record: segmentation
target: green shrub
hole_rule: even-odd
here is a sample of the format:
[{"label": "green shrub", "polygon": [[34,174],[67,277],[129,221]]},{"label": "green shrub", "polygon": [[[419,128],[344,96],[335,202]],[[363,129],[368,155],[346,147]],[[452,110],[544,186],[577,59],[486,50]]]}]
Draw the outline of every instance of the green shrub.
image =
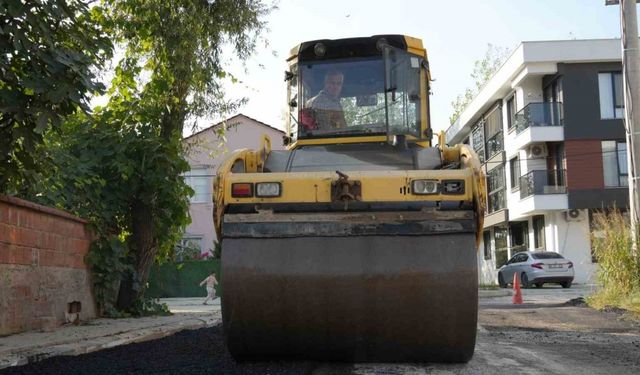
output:
[{"label": "green shrub", "polygon": [[597,280],[600,287],[597,292],[587,299],[590,305],[600,309],[610,306],[620,307],[640,313],[640,256],[632,248],[633,240],[631,234],[629,220],[617,210],[609,212],[596,213],[593,217],[594,229],[591,234],[595,260],[598,262]]}]

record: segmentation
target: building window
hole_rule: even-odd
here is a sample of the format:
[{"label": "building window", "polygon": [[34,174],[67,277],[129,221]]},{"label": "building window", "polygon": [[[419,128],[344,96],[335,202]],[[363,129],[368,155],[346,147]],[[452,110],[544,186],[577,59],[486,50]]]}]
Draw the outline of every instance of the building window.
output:
[{"label": "building window", "polygon": [[563,96],[562,77],[558,77],[555,79],[544,88],[543,93],[543,102],[563,102]]},{"label": "building window", "polygon": [[491,235],[490,231],[485,231],[483,232],[484,252],[484,259],[487,260],[491,259]]},{"label": "building window", "polygon": [[486,152],[486,158],[488,159],[500,152],[504,150],[502,124],[502,115],[501,106],[497,105],[489,113],[484,116],[484,125],[486,144],[485,148]]},{"label": "building window", "polygon": [[496,226],[494,229],[495,257],[495,265],[497,269],[507,262],[508,258],[508,247],[507,236],[508,232],[507,228],[503,227]]},{"label": "building window", "polygon": [[506,104],[507,116],[507,121],[508,129],[511,130],[515,125],[515,118],[517,111],[517,107],[516,98],[515,94],[508,99]]},{"label": "building window", "polygon": [[621,141],[602,141],[602,157],[603,161],[604,183],[605,187],[619,187],[628,186],[627,154],[626,143]]},{"label": "building window", "polygon": [[545,249],[545,226],[544,215],[537,215],[533,217],[534,242],[535,249]]},{"label": "building window", "polygon": [[602,119],[624,118],[624,101],[622,80],[622,76],[621,72],[607,72],[598,74],[600,105],[600,113]]},{"label": "building window", "polygon": [[511,190],[515,190],[519,189],[519,184],[521,175],[520,164],[519,156],[516,156],[510,160],[510,178]]},{"label": "building window", "polygon": [[472,142],[472,146],[474,150],[478,155],[481,163],[484,163],[485,158],[484,143],[484,122],[481,120],[473,127],[471,137]]},{"label": "building window", "polygon": [[489,203],[488,211],[491,213],[505,208],[506,199],[505,194],[505,183],[504,164],[496,167],[487,173],[487,187]]},{"label": "building window", "polygon": [[190,199],[191,203],[212,203],[211,195],[211,191],[212,187],[210,182],[210,178],[206,169],[197,168],[193,169],[185,174],[185,181],[194,191],[194,195]]},{"label": "building window", "polygon": [[510,223],[511,241],[511,256],[518,252],[527,251],[529,246],[528,227],[528,222],[525,221],[521,222],[516,222]]}]

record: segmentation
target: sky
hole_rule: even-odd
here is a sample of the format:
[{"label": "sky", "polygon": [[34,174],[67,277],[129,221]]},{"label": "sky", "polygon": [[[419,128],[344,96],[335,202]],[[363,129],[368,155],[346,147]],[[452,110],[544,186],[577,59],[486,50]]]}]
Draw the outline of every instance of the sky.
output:
[{"label": "sky", "polygon": [[[385,2],[377,0],[362,1],[358,0],[279,0],[276,8],[266,18],[269,27],[263,34],[269,45],[261,44],[254,56],[247,61],[244,67],[234,62],[230,69],[243,83],[227,86],[227,93],[234,98],[246,97],[249,102],[237,111],[278,128],[284,129],[283,113],[286,109],[286,87],[283,77],[287,66],[285,62],[291,48],[302,42],[317,39],[334,39],[382,34],[404,34],[422,39],[428,54],[433,82],[432,86],[431,109],[432,126],[435,132],[449,127],[449,117],[452,111],[451,102],[468,87],[472,87],[474,83],[470,75],[475,61],[484,57],[489,43],[514,50],[521,41],[546,40],[620,38],[619,6],[604,6],[605,0],[398,0]],[[211,124],[207,121],[201,125],[207,126]]]}]

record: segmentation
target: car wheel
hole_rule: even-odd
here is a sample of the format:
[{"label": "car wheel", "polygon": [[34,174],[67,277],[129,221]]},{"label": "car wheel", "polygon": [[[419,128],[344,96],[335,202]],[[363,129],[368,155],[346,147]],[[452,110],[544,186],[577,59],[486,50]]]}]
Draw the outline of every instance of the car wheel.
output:
[{"label": "car wheel", "polygon": [[529,288],[530,286],[527,274],[524,271],[521,275],[521,280],[522,288]]},{"label": "car wheel", "polygon": [[537,288],[541,288],[543,287],[543,283],[535,283],[535,285]]},{"label": "car wheel", "polygon": [[503,273],[498,273],[498,283],[500,288],[505,288],[507,287],[507,283],[504,282],[504,278],[502,274]]},{"label": "car wheel", "polygon": [[565,281],[567,282],[562,282],[561,285],[563,288],[570,288],[572,284],[572,282],[570,281]]}]

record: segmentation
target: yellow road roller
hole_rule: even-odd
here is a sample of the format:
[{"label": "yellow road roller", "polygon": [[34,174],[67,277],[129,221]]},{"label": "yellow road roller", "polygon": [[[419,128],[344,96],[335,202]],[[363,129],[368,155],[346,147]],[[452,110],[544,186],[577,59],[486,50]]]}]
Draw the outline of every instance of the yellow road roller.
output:
[{"label": "yellow road roller", "polygon": [[369,37],[304,42],[292,49],[284,77],[288,88],[287,150],[271,150],[271,140],[264,136],[260,148],[233,151],[217,171],[214,189],[216,231],[221,242],[222,315],[226,344],[236,360],[308,359],[312,360],[362,362],[466,362],[474,355],[477,319],[477,248],[481,237],[486,198],[484,178],[477,155],[466,145],[447,146],[441,133],[438,144],[433,147],[429,113],[430,74],[427,54],[420,39],[399,35],[380,35]]}]

